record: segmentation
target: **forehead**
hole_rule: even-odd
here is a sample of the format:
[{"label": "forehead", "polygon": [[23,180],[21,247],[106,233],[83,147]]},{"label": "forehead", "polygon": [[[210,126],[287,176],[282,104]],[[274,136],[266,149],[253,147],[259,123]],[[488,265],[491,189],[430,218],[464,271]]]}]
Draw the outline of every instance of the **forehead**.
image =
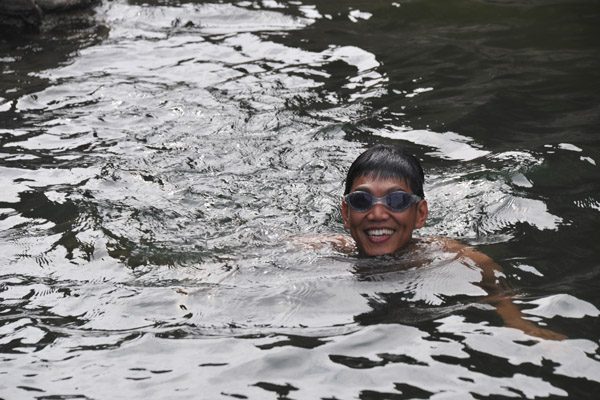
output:
[{"label": "forehead", "polygon": [[412,193],[410,187],[405,179],[397,178],[379,178],[378,176],[370,175],[362,175],[356,178],[352,186],[351,191],[362,190],[370,192],[380,192],[378,191],[388,192],[400,190]]}]

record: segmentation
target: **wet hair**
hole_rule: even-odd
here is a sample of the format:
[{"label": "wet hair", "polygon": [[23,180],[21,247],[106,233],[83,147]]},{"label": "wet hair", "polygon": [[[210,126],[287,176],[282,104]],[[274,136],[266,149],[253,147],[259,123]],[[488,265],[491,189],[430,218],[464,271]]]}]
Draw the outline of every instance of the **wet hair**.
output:
[{"label": "wet hair", "polygon": [[379,144],[374,146],[367,150],[357,157],[350,167],[347,174],[344,195],[349,193],[356,179],[365,176],[382,179],[396,179],[405,180],[414,194],[424,198],[423,186],[424,182],[424,175],[422,167],[416,157],[399,147],[390,145]]}]

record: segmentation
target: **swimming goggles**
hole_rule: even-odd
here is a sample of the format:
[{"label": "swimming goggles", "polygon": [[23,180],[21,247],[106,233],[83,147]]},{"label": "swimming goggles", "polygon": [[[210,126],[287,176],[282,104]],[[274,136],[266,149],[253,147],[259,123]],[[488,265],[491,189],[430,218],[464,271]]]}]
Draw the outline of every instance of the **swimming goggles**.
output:
[{"label": "swimming goggles", "polygon": [[377,204],[382,204],[388,208],[391,212],[398,212],[406,210],[413,204],[417,203],[423,199],[419,196],[401,191],[397,191],[390,193],[383,197],[379,198],[374,196],[367,192],[355,191],[344,196],[345,201],[353,210],[360,212],[365,212],[369,210]]}]

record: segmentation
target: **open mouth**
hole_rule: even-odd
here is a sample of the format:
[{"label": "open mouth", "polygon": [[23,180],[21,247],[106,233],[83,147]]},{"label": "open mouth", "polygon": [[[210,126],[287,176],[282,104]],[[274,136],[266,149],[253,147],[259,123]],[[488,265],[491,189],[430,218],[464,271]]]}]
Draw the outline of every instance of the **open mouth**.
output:
[{"label": "open mouth", "polygon": [[369,229],[365,230],[366,235],[370,238],[374,240],[381,240],[386,238],[392,235],[395,231],[396,230],[385,228],[379,228],[375,229]]}]

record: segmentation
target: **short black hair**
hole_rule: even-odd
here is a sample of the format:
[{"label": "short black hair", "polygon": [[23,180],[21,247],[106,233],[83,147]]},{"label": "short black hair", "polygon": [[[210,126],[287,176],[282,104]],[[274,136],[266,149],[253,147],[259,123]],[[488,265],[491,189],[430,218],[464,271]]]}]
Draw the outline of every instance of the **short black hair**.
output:
[{"label": "short black hair", "polygon": [[390,145],[380,144],[372,147],[359,155],[349,168],[346,179],[344,195],[349,193],[356,179],[363,176],[370,176],[374,178],[387,179],[398,179],[405,180],[414,194],[424,198],[423,186],[424,182],[424,172],[417,158],[413,155],[405,151],[401,147]]}]

